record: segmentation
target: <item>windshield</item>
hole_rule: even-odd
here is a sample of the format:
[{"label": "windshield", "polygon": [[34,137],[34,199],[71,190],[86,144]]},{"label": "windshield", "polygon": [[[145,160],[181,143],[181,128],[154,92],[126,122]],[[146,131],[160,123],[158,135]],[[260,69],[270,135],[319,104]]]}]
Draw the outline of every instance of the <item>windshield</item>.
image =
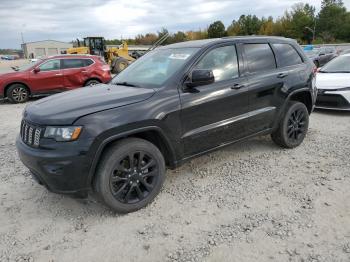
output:
[{"label": "windshield", "polygon": [[199,48],[179,48],[177,49],[160,49],[152,51],[137,60],[115,77],[112,80],[112,84],[123,84],[135,86],[143,86],[147,85],[156,87],[161,85],[167,80],[175,74],[189,59]]},{"label": "windshield", "polygon": [[332,60],[323,67],[322,68],[320,71],[320,72],[329,73],[350,73],[350,56],[340,56]]}]

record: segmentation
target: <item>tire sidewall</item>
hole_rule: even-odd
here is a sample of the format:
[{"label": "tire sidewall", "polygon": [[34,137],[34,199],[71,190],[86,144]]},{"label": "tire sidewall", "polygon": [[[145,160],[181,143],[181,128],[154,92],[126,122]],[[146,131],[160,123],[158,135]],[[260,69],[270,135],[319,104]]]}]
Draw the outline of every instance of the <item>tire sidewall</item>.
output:
[{"label": "tire sidewall", "polygon": [[[160,151],[152,144],[150,142],[139,139],[126,139],[131,141],[128,143],[123,143],[119,144],[117,143],[115,147],[113,147],[102,165],[98,173],[97,182],[97,192],[105,203],[114,210],[120,213],[126,213],[135,211],[145,206],[154,200],[155,197],[157,196],[161,189],[165,179],[165,166],[164,159]],[[156,162],[159,170],[158,178],[153,190],[146,198],[136,203],[132,204],[126,204],[121,202],[114,198],[111,191],[110,186],[110,177],[114,169],[115,164],[117,159],[120,159],[120,155],[121,156],[127,155],[129,151],[144,151],[151,155]]]},{"label": "tire sidewall", "polygon": [[[299,146],[303,141],[307,133],[309,122],[309,116],[308,111],[306,107],[303,103],[299,102],[291,102],[284,116],[282,128],[283,139],[285,143],[289,148],[293,148]],[[305,121],[305,130],[299,140],[295,141],[290,141],[287,134],[288,126],[288,122],[291,115],[294,111],[299,109],[303,110],[306,118]]]}]

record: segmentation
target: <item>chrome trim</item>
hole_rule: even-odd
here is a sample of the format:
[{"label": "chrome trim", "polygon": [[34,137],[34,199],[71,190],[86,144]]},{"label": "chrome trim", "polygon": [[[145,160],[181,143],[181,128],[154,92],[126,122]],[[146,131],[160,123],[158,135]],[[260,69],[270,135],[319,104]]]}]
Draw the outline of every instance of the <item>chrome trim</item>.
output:
[{"label": "chrome trim", "polygon": [[200,133],[210,130],[220,127],[229,125],[235,122],[243,120],[256,115],[271,111],[276,109],[276,107],[267,107],[259,109],[240,115],[227,119],[197,128],[189,131],[182,136],[182,138],[185,138]]}]

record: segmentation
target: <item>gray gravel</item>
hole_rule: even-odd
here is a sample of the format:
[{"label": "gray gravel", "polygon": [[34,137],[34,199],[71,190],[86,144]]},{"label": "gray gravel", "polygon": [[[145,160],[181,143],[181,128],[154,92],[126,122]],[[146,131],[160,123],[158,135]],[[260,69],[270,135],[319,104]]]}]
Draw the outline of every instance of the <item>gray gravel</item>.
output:
[{"label": "gray gravel", "polygon": [[28,171],[20,162],[15,150],[14,141],[17,134],[24,105],[12,105],[0,102],[0,161],[2,165],[0,172],[0,261],[192,261],[350,261],[350,160],[350,113],[315,112],[310,119],[310,129],[305,141],[300,147],[292,150],[282,149],[274,145],[268,137],[255,138],[249,141],[231,146],[191,161],[175,171],[168,170],[164,189],[152,204],[138,212],[126,215],[116,215],[92,199],[82,201],[51,193],[31,179]]}]

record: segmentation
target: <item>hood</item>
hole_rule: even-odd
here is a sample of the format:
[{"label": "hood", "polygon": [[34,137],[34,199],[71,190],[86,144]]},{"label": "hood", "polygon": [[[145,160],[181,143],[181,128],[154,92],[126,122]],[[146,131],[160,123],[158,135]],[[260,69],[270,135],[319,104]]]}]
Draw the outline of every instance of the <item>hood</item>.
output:
[{"label": "hood", "polygon": [[13,69],[9,68],[9,69],[2,73],[0,73],[0,82],[2,79],[9,78],[22,77],[27,74],[29,73],[26,71],[14,71]]},{"label": "hood", "polygon": [[75,90],[62,93],[45,98],[31,104],[26,107],[24,114],[25,119],[31,122],[41,125],[71,125],[76,119],[86,115],[101,111],[119,107],[143,101],[151,97],[155,92],[153,89],[115,85],[100,84],[92,87],[86,87]]},{"label": "hood", "polygon": [[333,89],[337,89],[346,87],[350,87],[350,73],[317,73],[316,78],[316,87],[319,89],[328,89],[332,90]]}]

